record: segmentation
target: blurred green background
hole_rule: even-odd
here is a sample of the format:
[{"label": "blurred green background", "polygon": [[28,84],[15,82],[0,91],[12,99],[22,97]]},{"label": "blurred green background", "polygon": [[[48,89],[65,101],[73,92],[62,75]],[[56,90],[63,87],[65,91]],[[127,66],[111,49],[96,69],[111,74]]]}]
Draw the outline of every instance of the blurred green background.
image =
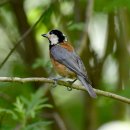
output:
[{"label": "blurred green background", "polygon": [[[1,0],[0,5],[0,76],[36,77],[55,77],[57,76],[52,67],[49,56],[49,44],[47,40],[42,38],[41,34],[49,31],[53,29],[59,29],[66,35],[85,64],[89,77],[93,83],[93,87],[101,90],[108,91],[130,98],[130,79],[129,81],[130,73],[130,28],[130,0]],[[100,96],[96,99],[91,99],[86,91],[84,92],[76,90],[68,91],[64,86],[57,86],[56,88],[52,88],[50,84],[38,83],[27,83],[23,84],[17,83],[4,83],[0,82],[0,130],[96,130],[105,123],[118,120],[123,121],[130,121],[130,106],[124,103],[119,102],[112,99]],[[5,62],[3,62],[6,57],[15,45],[15,48],[13,52]],[[22,41],[20,40],[23,35]]]}]

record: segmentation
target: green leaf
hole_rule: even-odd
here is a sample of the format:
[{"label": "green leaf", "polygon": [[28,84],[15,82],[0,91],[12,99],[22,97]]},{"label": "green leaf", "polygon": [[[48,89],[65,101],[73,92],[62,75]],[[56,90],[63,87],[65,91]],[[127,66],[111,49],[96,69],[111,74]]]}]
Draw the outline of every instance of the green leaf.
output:
[{"label": "green leaf", "polygon": [[53,106],[49,104],[42,104],[38,106],[37,106],[36,110],[39,110],[43,108],[53,108]]},{"label": "green leaf", "polygon": [[46,126],[52,124],[52,122],[50,121],[41,121],[39,122],[38,122],[31,124],[27,126],[25,126],[27,127],[23,129],[25,130],[34,130],[39,127],[44,126]]},{"label": "green leaf", "polygon": [[16,99],[16,102],[14,104],[15,108],[13,109],[16,111],[20,117],[21,118],[25,118],[25,110],[26,112],[24,105],[24,104],[18,96]]},{"label": "green leaf", "polygon": [[38,110],[42,110],[40,109],[47,107],[52,108],[52,106],[46,103],[48,100],[48,99],[44,97],[43,99],[43,88],[42,90],[41,88],[37,90],[36,93],[35,93],[31,95],[31,98],[28,102],[27,100],[23,98],[21,99],[24,99],[23,102],[25,101],[25,103],[29,102],[29,103],[25,105],[27,105],[26,112],[26,117],[29,118],[29,117],[34,118],[36,114],[37,109]]},{"label": "green leaf", "polygon": [[16,114],[11,110],[2,108],[0,108],[0,113],[6,113],[12,115],[13,120],[14,119],[17,119],[18,118]]}]

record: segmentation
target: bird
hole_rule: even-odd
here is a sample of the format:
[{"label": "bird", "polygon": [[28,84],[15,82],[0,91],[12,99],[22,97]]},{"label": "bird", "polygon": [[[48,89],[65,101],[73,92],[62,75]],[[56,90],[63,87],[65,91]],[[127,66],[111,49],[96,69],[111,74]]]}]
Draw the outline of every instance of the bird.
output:
[{"label": "bird", "polygon": [[[54,68],[58,74],[62,76],[63,77],[76,78],[76,80],[78,79],[84,87],[85,87],[89,94],[92,98],[96,98],[97,96],[94,90],[88,77],[87,72],[83,63],[81,59],[76,53],[73,47],[69,41],[68,40],[66,35],[59,30],[55,29],[52,30],[45,34],[42,34],[42,36],[48,39],[50,44],[49,45],[50,58]],[[74,81],[75,83],[75,80]]]}]

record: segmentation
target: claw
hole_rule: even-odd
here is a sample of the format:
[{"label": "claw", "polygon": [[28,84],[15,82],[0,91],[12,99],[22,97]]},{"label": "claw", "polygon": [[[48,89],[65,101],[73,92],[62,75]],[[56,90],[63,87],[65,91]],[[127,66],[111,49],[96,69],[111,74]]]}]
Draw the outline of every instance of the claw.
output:
[{"label": "claw", "polygon": [[54,79],[54,84],[52,86],[54,89],[57,85],[57,81],[60,79],[62,79],[62,77],[57,77],[59,78],[52,78],[53,81]]},{"label": "claw", "polygon": [[58,78],[57,80],[57,78],[53,78],[54,84],[52,86],[54,89],[57,85]]},{"label": "claw", "polygon": [[[71,86],[77,79],[72,80],[74,81],[68,81]],[[72,90],[72,87],[67,87],[67,90],[70,91]]]},{"label": "claw", "polygon": [[54,80],[54,84],[52,86],[54,89],[57,85],[57,79],[52,79]]}]

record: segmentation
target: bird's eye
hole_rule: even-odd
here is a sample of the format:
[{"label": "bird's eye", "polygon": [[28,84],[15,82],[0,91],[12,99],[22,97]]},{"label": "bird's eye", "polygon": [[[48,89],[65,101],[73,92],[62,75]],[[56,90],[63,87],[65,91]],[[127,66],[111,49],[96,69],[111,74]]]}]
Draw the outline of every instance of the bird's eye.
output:
[{"label": "bird's eye", "polygon": [[49,34],[53,34],[52,30],[50,33],[49,31]]},{"label": "bird's eye", "polygon": [[53,32],[48,33],[51,35],[52,33]]}]

